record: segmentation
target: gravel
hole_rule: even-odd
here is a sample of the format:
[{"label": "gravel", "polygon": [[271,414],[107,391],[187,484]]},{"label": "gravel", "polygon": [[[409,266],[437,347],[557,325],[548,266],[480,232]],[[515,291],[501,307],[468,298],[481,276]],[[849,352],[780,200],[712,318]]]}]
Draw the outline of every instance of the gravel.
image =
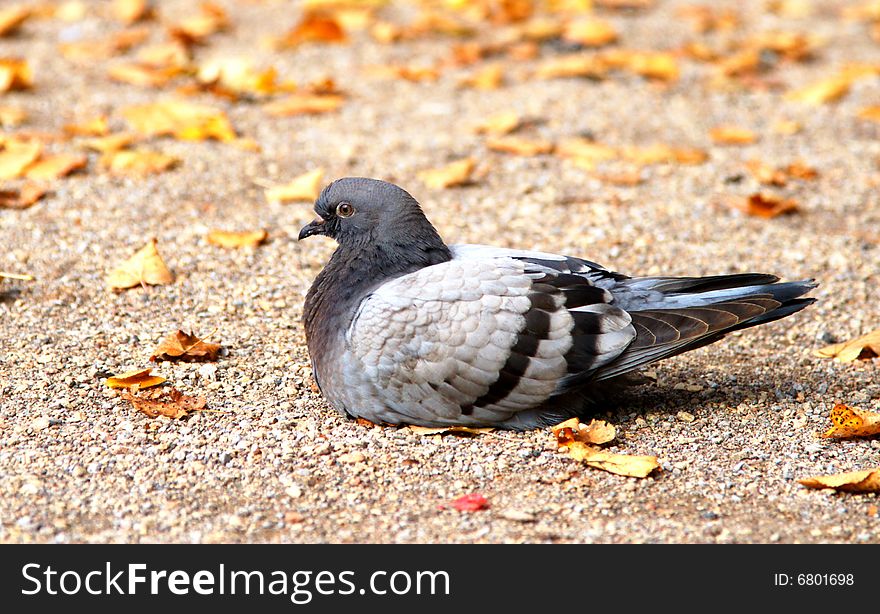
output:
[{"label": "gravel", "polygon": [[[448,68],[434,84],[371,77],[367,66],[406,59],[430,62],[448,57],[451,41],[440,37],[382,46],[359,34],[350,44],[276,52],[257,43],[267,35],[281,35],[297,18],[285,3],[225,2],[235,27],[196,51],[197,57],[245,55],[300,83],[331,75],[349,98],[338,114],[271,119],[254,104],[195,97],[226,110],[239,133],[261,143],[260,154],[220,143],[161,140],[153,145],[184,160],[179,169],[140,180],[112,177],[96,170],[60,181],[53,194],[26,211],[0,210],[0,270],[33,274],[35,282],[3,280],[0,291],[0,541],[17,542],[878,542],[877,497],[806,490],[796,479],[819,474],[880,466],[880,442],[818,440],[835,401],[880,410],[879,361],[844,364],[812,357],[812,349],[880,327],[879,125],[855,119],[859,109],[878,102],[878,78],[862,80],[837,104],[810,107],[787,101],[773,88],[737,92],[709,88],[710,67],[686,60],[680,81],[665,87],[625,73],[600,81],[565,79],[537,82],[526,77],[536,62],[511,63],[507,85],[496,91],[461,90],[456,83],[469,69]],[[533,248],[587,257],[628,274],[692,275],[753,270],[821,281],[817,304],[789,319],[733,335],[720,343],[656,365],[657,383],[639,388],[598,414],[619,427],[612,452],[658,455],[663,470],[642,481],[581,467],[557,452],[550,431],[422,436],[407,429],[364,426],[333,413],[314,389],[300,320],[304,293],[334,247],[329,242],[293,240],[312,207],[266,203],[260,184],[286,181],[316,167],[326,168],[326,178],[361,174],[393,180],[413,192],[446,240]],[[106,111],[119,125],[119,106],[152,100],[164,93],[107,81],[103,62],[75,69],[55,51],[58,40],[75,35],[71,25],[43,19],[27,23],[22,34],[0,40],[0,56],[23,55],[34,65],[36,90],[3,95],[2,103],[24,107],[31,117],[27,129],[51,132]],[[612,145],[664,143],[707,148],[712,158],[703,166],[649,166],[641,186],[611,186],[555,156],[521,157],[489,152],[470,126],[504,108],[543,120],[523,134],[555,140],[587,131]],[[160,363],[155,369],[184,393],[207,396],[209,410],[179,421],[141,416],[102,383],[106,375],[145,365],[159,339],[178,328],[192,329],[229,349],[216,364]],[[830,76],[848,61],[880,62],[880,49],[860,22],[842,22],[836,1],[805,19],[773,15],[759,1],[713,3],[742,13],[741,35],[777,29],[814,33],[829,40],[812,62],[785,65],[773,74],[788,88]],[[801,158],[821,172],[815,183],[794,183],[782,192],[800,202],[800,213],[771,220],[746,217],[725,201],[760,189],[749,176],[730,184],[751,157],[781,165]],[[654,11],[604,15],[619,29],[623,46],[648,49],[675,48],[696,36],[675,11],[684,2],[663,2]],[[153,237],[177,278],[173,285],[113,293],[104,288],[103,275]],[[473,186],[430,191],[416,174],[466,154],[478,157],[483,175]],[[270,241],[253,251],[225,251],[205,243],[209,229],[269,229]],[[753,128],[762,136],[757,144],[740,147],[713,146],[707,133],[721,123]],[[482,493],[491,507],[469,514],[440,505],[467,493]],[[79,24],[91,36],[119,28],[96,13]],[[185,15],[190,2],[161,2],[162,15],[173,21]],[[783,119],[802,123],[801,133],[777,135],[769,127]]]}]

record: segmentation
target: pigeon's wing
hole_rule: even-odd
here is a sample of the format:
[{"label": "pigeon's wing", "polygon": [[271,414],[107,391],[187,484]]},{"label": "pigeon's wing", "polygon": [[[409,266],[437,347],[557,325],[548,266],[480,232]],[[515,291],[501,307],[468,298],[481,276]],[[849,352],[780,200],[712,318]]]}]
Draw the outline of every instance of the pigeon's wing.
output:
[{"label": "pigeon's wing", "polygon": [[587,278],[503,255],[454,252],[454,259],[448,262],[428,267],[383,284],[362,302],[346,334],[347,345],[373,383],[384,404],[398,414],[418,423],[454,424],[503,422],[518,412],[534,409],[565,388],[567,378],[595,370],[615,359],[637,336],[628,313],[610,304],[611,295]]}]

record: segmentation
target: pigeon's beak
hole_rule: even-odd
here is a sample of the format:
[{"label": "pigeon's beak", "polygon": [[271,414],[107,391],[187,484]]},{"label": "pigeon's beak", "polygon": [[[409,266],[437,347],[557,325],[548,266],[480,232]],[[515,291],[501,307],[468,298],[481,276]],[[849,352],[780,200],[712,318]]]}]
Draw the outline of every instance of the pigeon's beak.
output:
[{"label": "pigeon's beak", "polygon": [[319,217],[306,225],[300,230],[298,237],[299,241],[311,236],[321,234],[325,234],[325,220],[319,216]]}]

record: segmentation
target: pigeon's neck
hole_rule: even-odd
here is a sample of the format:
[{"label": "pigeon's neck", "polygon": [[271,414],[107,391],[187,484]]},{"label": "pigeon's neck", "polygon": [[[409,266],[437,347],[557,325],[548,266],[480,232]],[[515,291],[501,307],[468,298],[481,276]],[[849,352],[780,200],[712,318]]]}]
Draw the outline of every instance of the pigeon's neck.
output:
[{"label": "pigeon's neck", "polygon": [[427,241],[422,244],[410,241],[405,245],[373,242],[357,246],[340,245],[331,257],[328,263],[315,280],[307,295],[304,310],[304,321],[308,343],[314,359],[314,349],[324,348],[337,336],[344,333],[357,307],[364,298],[377,287],[388,280],[437,264],[451,260],[453,255],[438,237],[437,241]]}]

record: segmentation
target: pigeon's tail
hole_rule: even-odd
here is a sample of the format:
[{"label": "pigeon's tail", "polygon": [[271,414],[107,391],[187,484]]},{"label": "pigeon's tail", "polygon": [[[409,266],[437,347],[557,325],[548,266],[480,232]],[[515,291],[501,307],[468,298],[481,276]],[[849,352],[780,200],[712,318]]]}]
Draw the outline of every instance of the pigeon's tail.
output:
[{"label": "pigeon's tail", "polygon": [[799,298],[817,286],[813,280],[777,283],[778,277],[754,273],[700,278],[635,278],[617,282],[625,287],[620,294],[626,310],[630,313],[637,336],[617,358],[595,372],[595,379],[603,380],[624,374],[649,363],[707,345],[720,339],[730,332],[774,321],[792,314],[815,302],[814,298]]}]

